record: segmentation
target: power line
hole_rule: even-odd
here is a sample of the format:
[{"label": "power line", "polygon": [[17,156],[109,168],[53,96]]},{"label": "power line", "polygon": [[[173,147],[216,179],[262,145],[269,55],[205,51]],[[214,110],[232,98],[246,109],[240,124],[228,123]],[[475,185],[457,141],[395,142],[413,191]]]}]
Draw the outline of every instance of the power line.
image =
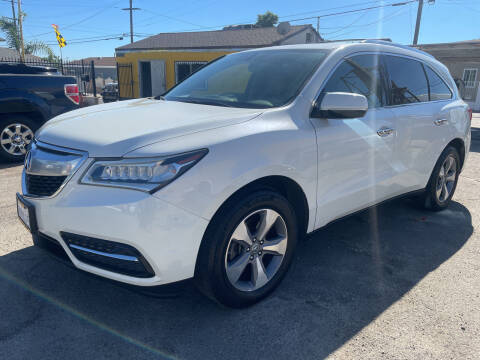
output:
[{"label": "power line", "polygon": [[[118,0],[104,7],[92,14],[76,22],[69,24],[70,25],[61,26],[61,29],[67,29],[86,21],[90,20],[92,18],[97,16],[103,12],[111,8],[121,2],[121,0]],[[43,33],[37,34],[32,35],[33,38],[48,34],[51,34],[51,31]]]},{"label": "power line", "polygon": [[[143,10],[146,12],[152,13],[152,14],[172,20],[185,23],[189,25],[196,26],[201,28],[204,26],[200,25],[186,21],[163,14],[157,13],[153,11],[149,10]],[[144,26],[146,26],[145,24]]]},{"label": "power line", "polygon": [[[407,1],[385,4],[363,8],[350,10],[339,12],[330,13],[308,17],[293,19],[287,20],[291,22],[298,21],[315,19],[318,17],[328,17],[341,15],[359,12],[372,10],[380,8],[400,6],[406,5],[410,3],[414,3],[419,0],[407,0]],[[194,31],[212,29],[223,28],[223,27],[231,25],[231,24],[218,25],[214,26],[205,26],[199,27],[195,29],[181,30],[185,32],[190,31]],[[319,12],[319,10],[315,11],[309,12],[307,13],[312,13]],[[288,17],[288,15],[284,16],[278,16],[281,18]],[[330,9],[335,9],[334,7]]]},{"label": "power line", "polygon": [[[366,12],[371,10],[388,7],[393,7],[405,5],[419,1],[417,0],[407,0],[407,1],[384,4],[362,8],[324,14],[308,17],[290,19],[291,22],[336,16],[361,12],[365,12],[360,17],[350,24],[339,28],[340,29],[329,33],[335,33],[339,32],[347,27],[353,26],[360,18],[364,16]],[[197,29],[183,30],[184,31],[192,31],[204,29],[213,29],[227,26],[232,24],[212,26],[203,26],[162,14],[149,10],[143,10],[155,15],[186,23],[197,27]],[[338,9],[367,4],[377,3],[380,1],[370,1],[321,10],[317,10],[281,16],[279,18],[284,18],[291,17],[296,15],[317,13],[323,11]],[[116,39],[122,35],[109,36],[111,35],[100,35],[97,37],[85,38],[81,38],[70,40],[69,44],[75,43],[95,41],[110,40]],[[87,21],[108,9],[118,4],[121,0],[114,2],[92,14],[74,23],[62,27],[63,29],[67,29],[86,21]],[[155,34],[141,33],[133,33],[133,29],[131,29],[131,40],[133,43],[133,37],[147,37]],[[50,32],[34,35],[32,37],[42,36],[40,35],[50,34]],[[370,24],[356,26],[369,26]],[[0,0],[3,1],[12,1],[10,0]],[[376,23],[381,20],[377,20]],[[100,36],[104,36],[101,39]]]},{"label": "power line", "polygon": [[279,18],[283,18],[297,16],[315,13],[316,12],[321,12],[325,11],[334,10],[351,7],[365,5],[373,3],[383,3],[383,0],[373,0],[375,1],[370,1],[359,3],[358,3],[347,5],[336,7],[329,8],[320,10],[313,10],[305,12],[287,15],[280,16]]},{"label": "power line", "polygon": [[[123,40],[123,35],[119,36],[118,36],[103,38],[89,40],[75,41],[73,41],[69,40],[68,45],[82,44],[96,42],[100,41],[113,40]],[[47,43],[47,45],[55,45],[55,43]]]},{"label": "power line", "polygon": [[391,7],[407,5],[407,4],[419,1],[424,1],[422,0],[410,0],[408,1],[400,2],[388,4],[369,7],[367,8],[350,10],[346,11],[333,13],[329,14],[315,16],[296,19],[288,20],[291,21],[298,21],[307,20],[311,19],[328,17],[341,15],[363,11],[371,10],[380,8]]},{"label": "power line", "polygon": [[348,28],[353,26],[366,15],[366,12],[365,12],[361,14],[359,14],[361,15],[354,20],[354,21],[347,25],[343,26],[339,28],[336,29],[339,29],[331,32],[323,33],[321,34],[323,35],[328,35],[340,32]]},{"label": "power line", "polygon": [[[114,34],[107,34],[94,36],[84,37],[69,39],[69,43],[73,41],[83,41],[87,42],[90,40],[102,39],[110,37],[122,37],[127,36],[127,33],[116,33]],[[47,42],[47,44],[50,43],[50,42]],[[53,42],[52,42],[52,43],[57,44]]]},{"label": "power line", "polygon": [[[376,24],[382,21],[384,22],[389,20],[395,17],[401,13],[404,12],[404,9],[400,9],[400,10],[393,13],[385,16],[373,22],[365,24],[357,25],[355,26],[356,28],[361,27],[368,27]],[[329,40],[335,40],[339,39],[339,38],[354,32],[358,30],[357,29],[353,29],[353,30],[345,32],[339,35],[335,38]]]}]

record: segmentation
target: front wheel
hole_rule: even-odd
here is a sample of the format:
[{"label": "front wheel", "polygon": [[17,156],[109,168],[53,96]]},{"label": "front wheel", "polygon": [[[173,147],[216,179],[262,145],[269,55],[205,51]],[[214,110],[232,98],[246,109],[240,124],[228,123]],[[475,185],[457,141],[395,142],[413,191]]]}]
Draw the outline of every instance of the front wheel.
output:
[{"label": "front wheel", "polygon": [[432,173],[423,198],[423,204],[428,210],[439,211],[445,209],[450,203],[456,188],[461,167],[460,158],[457,150],[453,147],[449,146],[442,153],[438,160]]},{"label": "front wheel", "polygon": [[37,127],[28,117],[21,115],[16,115],[0,120],[0,159],[11,162],[22,161],[27,151],[28,146],[34,138],[34,132]]},{"label": "front wheel", "polygon": [[293,210],[289,202],[281,195],[272,191],[257,191],[227,207],[218,217],[214,218],[203,240],[197,263],[196,282],[202,292],[211,298],[224,305],[234,307],[243,307],[251,305],[266,297],[280,282],[287,271],[292,259],[298,236],[297,221]]}]

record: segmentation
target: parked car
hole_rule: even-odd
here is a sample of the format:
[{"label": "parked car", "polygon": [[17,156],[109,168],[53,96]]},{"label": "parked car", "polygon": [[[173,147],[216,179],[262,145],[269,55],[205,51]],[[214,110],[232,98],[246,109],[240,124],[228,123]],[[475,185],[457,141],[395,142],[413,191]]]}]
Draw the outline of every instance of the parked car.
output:
[{"label": "parked car", "polygon": [[101,93],[102,97],[104,103],[115,101],[117,101],[119,97],[118,90],[118,83],[109,83],[111,84],[106,84]]},{"label": "parked car", "polygon": [[416,194],[426,208],[436,211],[445,209],[451,201],[470,146],[471,112],[462,100],[446,67],[427,54],[409,47],[374,40],[368,41],[283,46],[246,51],[225,56],[204,67],[160,97],[100,105],[60,115],[41,128],[27,158],[22,179],[23,195],[18,194],[18,214],[32,232],[35,244],[59,250],[78,268],[107,278],[144,287],[155,286],[192,278],[204,294],[227,306],[237,307],[248,306],[267,296],[279,284],[293,259],[296,244],[304,235],[337,219],[398,196]]},{"label": "parked car", "polygon": [[21,64],[10,65],[6,64],[0,64],[0,161],[18,161],[24,158],[27,147],[33,139],[35,131],[49,119],[64,112],[77,109],[81,99],[75,77],[60,75],[55,68],[35,66],[28,66]]}]

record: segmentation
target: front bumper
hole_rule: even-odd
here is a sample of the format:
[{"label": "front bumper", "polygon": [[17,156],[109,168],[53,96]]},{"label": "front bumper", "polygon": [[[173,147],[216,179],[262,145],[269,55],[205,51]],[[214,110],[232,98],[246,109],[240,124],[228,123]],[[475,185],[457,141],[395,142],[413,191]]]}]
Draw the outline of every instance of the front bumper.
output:
[{"label": "front bumper", "polygon": [[[209,221],[144,192],[132,190],[79,184],[79,178],[91,161],[86,161],[71,179],[67,182],[59,193],[49,198],[37,198],[24,195],[27,200],[34,205],[38,228],[38,232],[58,241],[76,268],[110,279],[138,286],[155,286],[187,279],[193,277],[198,250]],[[126,275],[91,265],[81,261],[73,254],[71,249],[61,236],[63,232],[130,245],[136,249],[147,261],[154,273],[152,277],[144,278]]]}]

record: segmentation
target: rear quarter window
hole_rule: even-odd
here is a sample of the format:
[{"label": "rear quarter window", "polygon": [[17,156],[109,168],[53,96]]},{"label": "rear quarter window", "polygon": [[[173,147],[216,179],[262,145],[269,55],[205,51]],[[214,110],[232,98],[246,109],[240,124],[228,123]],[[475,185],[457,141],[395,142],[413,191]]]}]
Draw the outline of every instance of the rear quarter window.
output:
[{"label": "rear quarter window", "polygon": [[445,100],[452,98],[452,92],[439,75],[438,75],[428,66],[424,64],[425,71],[427,75],[430,91],[430,101]]}]

